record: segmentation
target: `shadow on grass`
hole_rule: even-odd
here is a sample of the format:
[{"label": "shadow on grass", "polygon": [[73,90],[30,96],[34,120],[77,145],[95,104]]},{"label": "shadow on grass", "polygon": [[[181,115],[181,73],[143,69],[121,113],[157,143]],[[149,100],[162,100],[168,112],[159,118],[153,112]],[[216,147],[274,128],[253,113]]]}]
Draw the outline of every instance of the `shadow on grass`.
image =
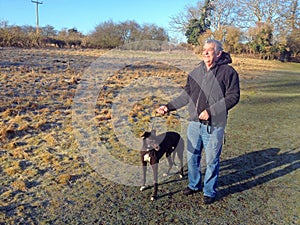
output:
[{"label": "shadow on grass", "polygon": [[267,149],[261,150],[249,153],[221,162],[221,167],[220,171],[222,172],[219,179],[219,190],[218,195],[220,199],[228,195],[244,191],[265,183],[275,179],[286,175],[300,168],[300,152],[295,149],[279,154],[280,150],[279,148],[269,148]]},{"label": "shadow on grass", "polygon": [[[187,180],[188,178],[187,174],[187,170],[186,169],[184,176],[182,178],[174,179],[169,180],[162,183],[160,183],[160,185],[164,185],[174,183],[179,183]],[[183,188],[179,188],[175,190],[174,189],[176,188],[173,188],[173,190],[169,192],[165,192],[165,193],[159,195],[158,198],[159,199],[166,197],[169,197],[179,193],[182,192]],[[178,175],[177,173],[176,175]]]},{"label": "shadow on grass", "polygon": [[[228,195],[245,191],[275,179],[286,175],[300,168],[300,154],[299,149],[294,149],[280,154],[280,148],[269,148],[266,149],[248,153],[228,160],[222,161],[220,171],[219,184],[218,199],[228,196]],[[159,184],[160,187],[172,183],[180,183],[187,182],[188,179],[187,174],[187,170],[185,170],[185,175],[183,178],[177,179],[170,178],[170,179]],[[157,199],[168,197],[182,192],[185,185],[180,188],[176,185],[172,191],[166,192],[159,195]],[[147,189],[151,189],[154,186],[148,186]]]}]

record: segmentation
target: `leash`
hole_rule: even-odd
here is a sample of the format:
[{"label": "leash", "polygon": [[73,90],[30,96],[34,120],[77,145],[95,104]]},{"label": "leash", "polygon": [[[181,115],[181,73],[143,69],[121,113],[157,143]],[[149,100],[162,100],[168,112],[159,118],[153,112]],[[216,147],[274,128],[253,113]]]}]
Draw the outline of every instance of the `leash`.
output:
[{"label": "leash", "polygon": [[[186,118],[178,114],[175,115],[169,112],[168,112],[163,115],[160,114],[155,111],[154,117],[150,117],[153,118],[151,119],[163,116],[168,116],[172,115],[176,117],[178,119],[182,119],[187,120]],[[152,124],[151,130],[154,130],[157,122],[157,120],[154,120]]]},{"label": "leash", "polygon": [[[208,120],[203,120],[199,119],[200,124],[203,125],[207,126],[207,133],[211,134],[212,132],[212,127],[213,127],[210,121]],[[180,119],[183,119],[188,121],[186,118],[178,114],[174,115],[174,116]],[[167,112],[167,115],[170,115],[170,112]]]},{"label": "leash", "polygon": [[[156,124],[156,120],[154,120],[154,122],[152,124],[151,131],[154,130],[155,124]],[[156,111],[153,118],[156,118],[157,117],[157,113]]]},{"label": "leash", "polygon": [[[152,129],[150,130],[153,130],[154,129],[157,122],[157,120],[155,119],[152,125]],[[155,111],[154,118],[156,118],[158,114],[157,111],[156,113]]]},{"label": "leash", "polygon": [[[207,121],[201,121],[199,120],[200,123],[204,125],[207,125],[207,131],[210,135],[212,132],[212,125]],[[227,140],[226,130],[224,130],[223,141],[223,145],[225,145]],[[154,130],[156,124],[156,120],[154,120],[154,122],[152,124],[151,131]],[[175,115],[175,116],[180,119],[185,119],[185,120],[187,119],[182,116],[178,114]],[[154,117],[152,118],[156,118],[158,114],[159,115],[162,115],[155,112]],[[170,112],[168,112],[164,115],[170,115]]]}]

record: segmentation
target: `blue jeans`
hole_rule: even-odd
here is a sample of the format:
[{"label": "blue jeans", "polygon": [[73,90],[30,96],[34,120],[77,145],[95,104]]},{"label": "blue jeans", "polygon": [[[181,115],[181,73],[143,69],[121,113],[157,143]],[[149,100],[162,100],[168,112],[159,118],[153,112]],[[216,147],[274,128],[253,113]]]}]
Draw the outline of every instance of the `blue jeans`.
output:
[{"label": "blue jeans", "polygon": [[187,133],[187,149],[188,171],[188,176],[189,182],[188,187],[193,190],[202,190],[202,185],[201,164],[200,166],[202,149],[204,148],[206,157],[206,169],[203,188],[204,196],[212,197],[216,197],[216,193],[217,183],[219,172],[219,159],[221,154],[224,132],[225,127],[221,127],[206,125],[204,125],[198,122],[191,121],[188,126]]}]

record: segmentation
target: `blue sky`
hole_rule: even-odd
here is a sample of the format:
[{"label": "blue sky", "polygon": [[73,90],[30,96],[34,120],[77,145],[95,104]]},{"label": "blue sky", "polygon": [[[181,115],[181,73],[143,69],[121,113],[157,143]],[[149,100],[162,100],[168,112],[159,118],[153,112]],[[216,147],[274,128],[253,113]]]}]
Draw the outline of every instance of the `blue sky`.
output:
[{"label": "blue sky", "polygon": [[[39,23],[40,27],[47,25],[53,26],[56,30],[60,30],[63,28],[76,28],[81,32],[87,34],[93,30],[99,24],[105,21],[111,20],[117,23],[126,21],[127,20],[133,20],[140,24],[155,24],[169,31],[169,27],[170,17],[175,15],[184,10],[186,6],[195,6],[198,0],[114,0],[84,0],[80,1],[70,0],[38,0],[44,4],[39,5]],[[35,26],[36,17],[35,10],[36,4],[32,3],[31,0],[0,0],[0,21],[4,20],[9,22],[9,25],[30,25]]]}]

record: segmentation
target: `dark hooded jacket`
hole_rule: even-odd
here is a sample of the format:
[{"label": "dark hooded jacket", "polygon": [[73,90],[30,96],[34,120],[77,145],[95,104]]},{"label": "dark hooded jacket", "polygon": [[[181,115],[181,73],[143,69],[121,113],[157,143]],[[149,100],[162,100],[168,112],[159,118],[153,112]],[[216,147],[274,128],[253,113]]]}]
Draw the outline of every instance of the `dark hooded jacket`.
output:
[{"label": "dark hooded jacket", "polygon": [[198,117],[202,111],[207,110],[210,116],[209,122],[214,125],[221,125],[225,126],[227,118],[228,110],[235,106],[238,102],[240,97],[240,91],[238,74],[229,64],[233,61],[228,53],[223,52],[219,58],[209,70],[207,71],[204,61],[200,62],[199,66],[194,69],[189,75],[183,92],[176,98],[171,101],[166,105],[169,111],[172,111],[180,108],[188,104],[188,107],[191,121],[199,121]]}]

